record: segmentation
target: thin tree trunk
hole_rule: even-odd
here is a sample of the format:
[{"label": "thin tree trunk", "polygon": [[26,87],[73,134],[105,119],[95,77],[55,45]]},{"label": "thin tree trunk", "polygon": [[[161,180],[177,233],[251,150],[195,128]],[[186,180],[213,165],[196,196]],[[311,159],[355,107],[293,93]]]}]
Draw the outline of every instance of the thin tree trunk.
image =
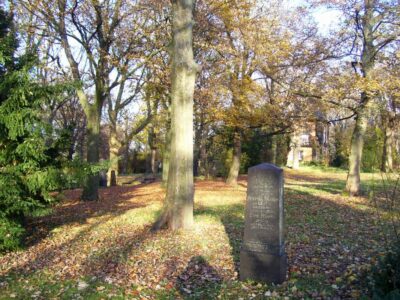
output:
[{"label": "thin tree trunk", "polygon": [[394,123],[392,119],[389,119],[386,124],[385,129],[385,133],[384,144],[382,160],[381,171],[384,172],[389,172],[393,171],[393,152],[392,152],[394,140],[393,139],[394,134],[393,130],[394,126],[393,122]]},{"label": "thin tree trunk", "polygon": [[[94,164],[99,162],[100,133],[100,110],[94,109],[93,106],[90,112],[87,117],[87,163]],[[98,200],[99,176],[100,174],[96,173],[89,176],[86,180],[81,199],[87,201]]]},{"label": "thin tree trunk", "polygon": [[[370,113],[371,98],[367,89],[361,92],[361,100],[360,105],[357,111],[356,122],[351,141],[351,150],[349,160],[349,168],[345,191],[352,195],[358,195],[361,193],[360,182],[360,175],[362,155],[364,143],[364,138]],[[374,44],[374,29],[376,18],[374,18],[374,13],[376,1],[372,0],[364,0],[364,8],[365,12],[361,21],[363,24],[363,47],[361,55],[361,73],[363,78],[370,79],[370,72],[373,68],[376,55],[379,50]]]},{"label": "thin tree trunk", "polygon": [[[110,129],[109,150],[110,168],[109,166],[107,178],[108,176],[108,186],[113,186],[117,185],[116,178],[118,176],[119,172],[118,164],[119,160],[119,152],[121,145],[117,137],[117,131],[116,124],[111,124]],[[113,179],[112,173],[114,173],[114,177]]]},{"label": "thin tree trunk", "polygon": [[124,147],[124,167],[123,165],[124,174],[135,173],[135,170],[130,168],[129,163],[129,152],[130,142],[127,142],[125,146]]},{"label": "thin tree trunk", "polygon": [[299,138],[297,132],[295,132],[292,138],[291,144],[292,142],[291,150],[289,155],[291,155],[290,160],[291,160],[291,164],[290,166],[295,170],[299,169],[299,153],[300,155],[299,148]]},{"label": "thin tree trunk", "polygon": [[164,185],[166,185],[168,178],[168,174],[170,159],[170,155],[171,135],[171,131],[170,124],[167,124],[167,129],[166,136],[165,147],[163,155],[162,168],[162,181]]},{"label": "thin tree trunk", "polygon": [[233,149],[233,154],[232,161],[226,183],[233,186],[237,185],[237,182],[240,170],[241,152],[241,133],[236,129],[234,134]]},{"label": "thin tree trunk", "polygon": [[287,161],[287,166],[293,169],[298,169],[299,167],[299,153],[300,143],[299,138],[298,126],[294,126],[294,128],[290,138],[290,150],[288,154]]},{"label": "thin tree trunk", "polygon": [[297,140],[295,144],[293,147],[293,161],[292,168],[295,170],[299,169],[299,163],[300,165],[299,158],[300,152],[298,142]]},{"label": "thin tree trunk", "polygon": [[[352,195],[359,195],[361,191],[360,182],[361,184],[360,174],[361,168],[361,164],[364,142],[364,138],[366,131],[368,123],[368,110],[369,110],[368,106],[363,106],[359,111],[356,117],[355,123],[355,127],[353,133],[351,143],[351,149],[349,159],[349,168],[346,185],[345,191]],[[363,98],[367,97],[363,92]],[[365,99],[365,103],[369,100]]]},{"label": "thin tree trunk", "polygon": [[156,175],[156,165],[155,167],[156,161],[156,156],[157,148],[156,150],[154,139],[155,141],[155,134],[153,124],[149,124],[148,135],[148,142],[149,150],[150,150],[147,156],[146,163],[146,173],[151,174],[154,176]]},{"label": "thin tree trunk", "polygon": [[201,134],[201,128],[195,131],[194,147],[193,170],[194,176],[199,176],[200,168],[200,163],[201,165],[200,158],[200,152]]},{"label": "thin tree trunk", "polygon": [[276,164],[277,160],[277,136],[273,135],[271,137],[271,158],[270,160],[272,164]]},{"label": "thin tree trunk", "polygon": [[171,79],[172,83],[171,94],[172,103],[171,110],[171,152],[168,176],[167,191],[164,212],[154,225],[152,229],[158,229],[166,225],[172,230],[183,229],[190,229],[193,225],[193,199],[194,195],[193,174],[193,100],[195,77],[198,67],[194,61],[193,56],[192,35],[193,37],[193,12],[194,0],[173,0],[172,5],[173,18],[172,25],[173,36],[172,55],[172,64]]},{"label": "thin tree trunk", "polygon": [[154,178],[157,174],[157,159],[156,161],[157,154],[157,150],[156,148],[152,148],[151,151],[151,172]]},{"label": "thin tree trunk", "polygon": [[206,141],[202,133],[201,143],[200,141],[199,160],[199,175],[208,177],[209,174],[208,169],[207,152],[206,145]]},{"label": "thin tree trunk", "polygon": [[325,124],[323,128],[323,135],[322,150],[323,164],[328,167],[330,162],[329,149],[330,130],[330,126],[329,124]]},{"label": "thin tree trunk", "polygon": [[205,131],[205,127],[203,119],[203,115],[201,115],[199,127],[198,125],[195,136],[194,153],[194,172],[195,176],[204,176],[206,172],[206,155],[207,157],[205,146],[206,148]]}]

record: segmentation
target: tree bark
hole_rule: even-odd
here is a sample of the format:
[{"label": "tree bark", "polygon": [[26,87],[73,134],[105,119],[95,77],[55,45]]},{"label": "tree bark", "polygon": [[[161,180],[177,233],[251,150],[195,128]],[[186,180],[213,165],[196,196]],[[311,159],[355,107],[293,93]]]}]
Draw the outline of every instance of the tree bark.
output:
[{"label": "tree bark", "polygon": [[299,169],[299,146],[300,148],[299,141],[299,135],[297,129],[298,128],[295,128],[293,133],[292,134],[290,144],[290,150],[288,154],[287,162],[287,166],[293,169]]},{"label": "tree bark", "polygon": [[[356,122],[351,141],[351,150],[349,160],[349,168],[345,191],[352,195],[358,195],[361,193],[360,178],[361,162],[364,143],[364,138],[367,127],[368,118],[370,114],[371,98],[368,90],[361,91],[361,98],[360,105],[356,111]],[[368,79],[370,78],[370,71],[373,69],[375,56],[378,50],[374,44],[374,19],[373,12],[376,4],[374,0],[364,0],[364,6],[365,12],[362,18],[363,32],[363,47],[361,55],[361,69],[362,77]]]},{"label": "tree bark", "polygon": [[164,212],[154,225],[152,229],[158,229],[166,225],[172,230],[183,229],[190,229],[193,225],[193,199],[194,195],[193,174],[193,100],[195,77],[198,67],[194,61],[193,56],[192,35],[193,37],[193,14],[194,0],[174,0],[172,3],[172,10],[173,16],[172,25],[173,35],[171,80],[172,84],[171,93],[172,104],[171,111],[171,148],[167,187],[167,191]]},{"label": "tree bark", "polygon": [[292,168],[295,170],[299,169],[299,163],[300,165],[299,158],[300,153],[298,143],[296,143],[293,148],[293,161]]},{"label": "tree bark", "polygon": [[241,151],[241,134],[239,130],[235,129],[234,135],[233,152],[232,161],[229,172],[226,182],[230,185],[235,186],[237,185],[238,176],[240,171]]},{"label": "tree bark", "polygon": [[157,174],[157,158],[156,160],[157,156],[157,150],[156,148],[152,148],[151,151],[151,172],[154,178]]},{"label": "tree bark", "polygon": [[329,124],[325,124],[323,127],[323,132],[322,151],[322,157],[324,166],[328,167],[330,162],[329,146],[330,134],[330,126]]},{"label": "tree bark", "polygon": [[[355,127],[352,135],[350,156],[349,159],[349,168],[346,185],[346,191],[351,195],[357,195],[361,193],[360,182],[360,176],[362,155],[364,143],[364,138],[366,131],[368,123],[368,107],[364,107],[359,112],[356,117],[355,123]],[[365,94],[361,97],[367,97]]]},{"label": "tree bark", "polygon": [[162,168],[162,181],[164,185],[166,185],[168,178],[168,174],[170,159],[171,136],[171,131],[170,124],[169,122],[167,125],[166,139],[165,143],[165,147],[163,155]]},{"label": "tree bark", "polygon": [[146,173],[151,174],[155,177],[157,172],[156,165],[156,159],[157,149],[155,145],[155,133],[153,124],[149,124],[148,135],[148,142],[149,150],[150,150],[147,156],[146,167]]},{"label": "tree bark", "polygon": [[202,176],[209,178],[208,158],[207,154],[206,141],[203,133],[202,136],[200,143],[199,156],[199,175]]},{"label": "tree bark", "polygon": [[394,141],[393,136],[394,138],[394,120],[390,118],[389,119],[386,123],[385,129],[385,133],[383,151],[382,160],[381,171],[384,172],[392,172],[393,170],[393,152],[392,152]]},{"label": "tree bark", "polygon": [[[92,106],[90,111],[87,115],[87,163],[94,164],[99,162],[100,133],[100,120],[101,110]],[[100,174],[96,173],[89,176],[86,180],[81,198],[82,200],[89,201],[98,200],[99,176]]]},{"label": "tree bark", "polygon": [[271,160],[270,158],[271,163],[276,165],[277,161],[277,136],[273,135],[271,137]]},{"label": "tree bark", "polygon": [[[60,12],[60,18],[57,30],[58,30],[61,40],[61,44],[63,48],[71,70],[72,76],[79,85],[76,89],[76,93],[80,103],[87,118],[87,162],[92,164],[99,163],[100,132],[100,123],[102,107],[105,99],[106,100],[104,80],[104,53],[102,53],[101,58],[98,63],[98,67],[95,73],[99,76],[95,79],[95,104],[90,104],[87,96],[84,92],[82,78],[77,61],[75,60],[72,49],[69,43],[65,20],[67,7],[67,2],[63,0],[58,1],[58,5]],[[98,199],[99,177],[98,173],[87,177],[81,199],[84,200],[90,201]]]},{"label": "tree bark", "polygon": [[109,167],[107,176],[108,178],[108,186],[113,186],[117,185],[117,184],[116,180],[113,180],[112,175],[113,171],[114,173],[114,179],[116,179],[119,173],[119,152],[121,145],[119,141],[118,142],[117,129],[116,124],[110,124],[110,130],[109,147],[109,151],[110,167]]}]

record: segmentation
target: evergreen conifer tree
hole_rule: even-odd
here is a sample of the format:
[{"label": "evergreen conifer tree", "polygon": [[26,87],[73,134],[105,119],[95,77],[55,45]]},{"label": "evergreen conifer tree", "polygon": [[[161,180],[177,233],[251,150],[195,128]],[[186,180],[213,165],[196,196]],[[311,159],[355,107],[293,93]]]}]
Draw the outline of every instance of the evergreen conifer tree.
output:
[{"label": "evergreen conifer tree", "polygon": [[34,210],[45,206],[52,202],[50,191],[59,188],[61,175],[59,163],[53,158],[56,156],[55,145],[47,146],[45,141],[51,132],[41,120],[42,108],[44,103],[50,94],[54,92],[54,87],[45,87],[35,82],[32,77],[32,70],[35,64],[35,58],[33,54],[17,55],[18,43],[12,20],[12,15],[0,9],[0,251],[10,250],[19,246],[24,233],[25,217]]}]

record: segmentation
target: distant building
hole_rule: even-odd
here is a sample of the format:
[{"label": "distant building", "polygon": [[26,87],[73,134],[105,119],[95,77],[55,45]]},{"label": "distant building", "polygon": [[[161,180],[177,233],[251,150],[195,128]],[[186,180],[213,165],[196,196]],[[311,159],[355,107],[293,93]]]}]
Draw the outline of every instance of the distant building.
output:
[{"label": "distant building", "polygon": [[291,135],[290,150],[288,154],[287,166],[295,169],[299,167],[299,162],[321,162],[325,160],[328,152],[329,125],[319,120],[307,121],[295,126]]}]

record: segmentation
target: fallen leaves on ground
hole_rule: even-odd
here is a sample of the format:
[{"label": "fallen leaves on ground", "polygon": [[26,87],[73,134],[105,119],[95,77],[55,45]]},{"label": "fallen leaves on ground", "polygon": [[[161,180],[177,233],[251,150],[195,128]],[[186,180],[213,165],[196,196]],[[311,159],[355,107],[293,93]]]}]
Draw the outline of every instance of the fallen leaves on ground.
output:
[{"label": "fallen leaves on ground", "polygon": [[326,299],[359,298],[364,292],[360,279],[382,252],[385,235],[378,223],[374,209],[369,200],[361,197],[349,198],[341,195],[344,174],[320,174],[285,170],[286,243],[289,265],[288,280],[280,286],[238,281],[240,265],[239,258],[244,222],[244,207],[247,183],[245,177],[241,178],[238,187],[230,187],[222,181],[198,181],[196,185],[195,206],[195,228],[190,231],[171,232],[166,230],[155,233],[150,233],[150,228],[161,208],[165,193],[158,182],[145,185],[113,187],[101,190],[101,200],[96,202],[79,202],[80,190],[66,191],[63,200],[50,215],[30,220],[28,245],[26,249],[0,256],[0,298],[24,298],[24,291],[29,291],[29,296],[36,299],[81,298],[91,297],[95,299],[116,298],[150,299],[163,298],[195,298],[202,299],[217,298],[234,299],[273,298],[303,298]]}]

